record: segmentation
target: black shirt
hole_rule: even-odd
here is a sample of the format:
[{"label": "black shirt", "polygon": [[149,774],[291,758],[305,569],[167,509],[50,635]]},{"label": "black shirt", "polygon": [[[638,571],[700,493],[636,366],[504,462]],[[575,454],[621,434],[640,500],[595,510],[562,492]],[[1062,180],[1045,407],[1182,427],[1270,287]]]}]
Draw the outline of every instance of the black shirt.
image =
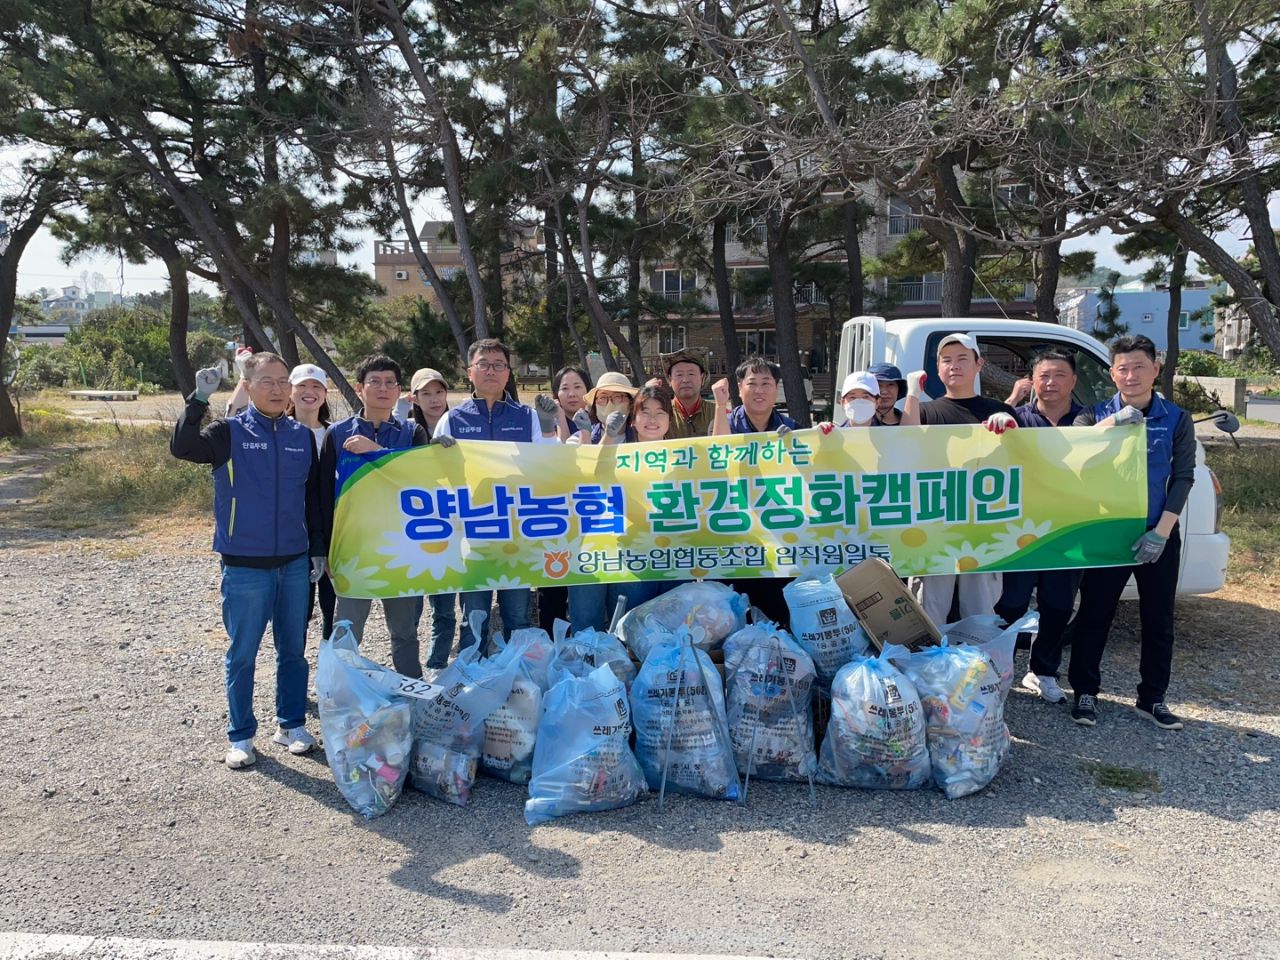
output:
[{"label": "black shirt", "polygon": [[1003,402],[980,396],[958,399],[944,397],[921,404],[921,425],[948,425],[981,424],[995,413],[1002,412],[1016,419],[1016,414],[1013,408]]}]

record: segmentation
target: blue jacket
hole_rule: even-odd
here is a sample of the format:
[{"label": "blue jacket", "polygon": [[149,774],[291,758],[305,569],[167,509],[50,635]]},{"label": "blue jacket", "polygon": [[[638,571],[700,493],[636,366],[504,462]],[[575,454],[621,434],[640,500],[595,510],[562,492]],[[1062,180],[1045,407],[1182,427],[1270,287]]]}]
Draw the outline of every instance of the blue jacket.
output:
[{"label": "blue jacket", "polygon": [[331,540],[334,512],[339,490],[346,477],[364,463],[386,455],[382,453],[357,455],[344,452],[343,444],[353,436],[363,436],[389,451],[425,445],[430,441],[424,428],[411,419],[401,420],[394,417],[383,421],[375,428],[372,422],[360,416],[353,416],[333,424],[328,430],[319,456],[319,496],[322,520],[323,540],[326,550]]},{"label": "blue jacket", "polygon": [[[747,415],[744,406],[740,405],[729,414],[728,418],[731,434],[746,434],[758,432]],[[798,427],[796,421],[774,409],[771,413],[766,429],[768,431],[776,431],[780,426],[785,425],[794,430]]]},{"label": "blue jacket", "polygon": [[[1174,471],[1175,439],[1180,429],[1187,429],[1182,423],[1187,414],[1179,407],[1156,393],[1146,414],[1147,442],[1148,526],[1154,526],[1164,512]],[[1092,408],[1094,422],[1100,421],[1117,413],[1126,405],[1117,393],[1111,399]],[[1186,501],[1186,493],[1181,493],[1180,502],[1174,505],[1179,513]],[[1194,450],[1190,468],[1194,470]]]},{"label": "blue jacket", "polygon": [[[474,396],[450,409],[441,422],[448,434],[458,440],[495,440],[517,442],[537,442],[541,437],[541,432],[535,428],[536,417],[528,406],[500,398],[492,407],[483,399]],[[438,425],[437,436],[442,431]]]},{"label": "blue jacket", "polygon": [[290,418],[271,419],[261,414],[252,406],[226,421],[230,443],[230,458],[213,469],[215,532],[213,549],[220,554],[247,557],[281,557],[306,553],[309,548],[306,490],[314,459],[314,439],[309,428]]}]

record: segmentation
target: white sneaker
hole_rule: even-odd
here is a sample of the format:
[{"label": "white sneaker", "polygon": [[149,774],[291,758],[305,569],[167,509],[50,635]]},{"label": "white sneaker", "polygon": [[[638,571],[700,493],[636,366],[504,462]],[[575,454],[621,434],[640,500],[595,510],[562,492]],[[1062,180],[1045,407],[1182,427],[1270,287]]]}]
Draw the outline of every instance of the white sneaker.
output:
[{"label": "white sneaker", "polygon": [[225,763],[228,768],[239,769],[253,765],[256,760],[256,754],[254,749],[253,740],[235,741],[231,743],[225,757]]},{"label": "white sneaker", "polygon": [[1048,676],[1041,676],[1029,671],[1022,680],[1022,686],[1030,691],[1038,693],[1046,702],[1053,704],[1065,703],[1067,698],[1054,677]]},{"label": "white sneaker", "polygon": [[301,726],[288,729],[278,726],[272,739],[275,744],[286,746],[291,754],[298,755],[305,754],[317,746],[317,740],[307,731],[305,727]]}]

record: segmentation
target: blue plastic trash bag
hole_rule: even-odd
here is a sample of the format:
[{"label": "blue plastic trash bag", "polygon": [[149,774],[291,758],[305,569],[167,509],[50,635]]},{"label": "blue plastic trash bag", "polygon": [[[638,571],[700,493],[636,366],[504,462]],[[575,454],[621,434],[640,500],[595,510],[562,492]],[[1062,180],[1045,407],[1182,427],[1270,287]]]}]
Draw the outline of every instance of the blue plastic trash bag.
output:
[{"label": "blue plastic trash bag", "polygon": [[738,772],[754,779],[808,781],[816,772],[812,710],[812,698],[816,675],[813,661],[787,632],[768,621],[749,625],[731,635],[724,644],[726,679],[727,718]]},{"label": "blue plastic trash bag", "polygon": [[630,691],[633,717],[636,730],[636,755],[651,789],[660,789],[665,779],[667,789],[719,799],[737,800],[740,790],[719,674],[706,652],[692,646],[687,627],[679,627],[675,633],[653,645]]},{"label": "blue plastic trash bag", "polygon": [[865,656],[869,647],[868,638],[849,608],[839,587],[829,573],[818,576],[810,574],[798,578],[785,586],[782,591],[790,614],[791,634],[813,659],[820,684],[828,687],[839,669],[856,657]]},{"label": "blue plastic trash bag", "polygon": [[934,779],[949,799],[955,799],[981,790],[996,776],[1009,750],[1010,736],[1003,717],[1004,698],[1001,693],[999,672],[987,654],[974,646],[945,644],[918,651],[907,660],[906,672],[916,687],[926,714],[928,747]]},{"label": "blue plastic trash bag", "polygon": [[431,699],[415,701],[413,717],[413,754],[410,777],[414,787],[447,802],[463,806],[469,801],[485,739],[485,720],[508,700],[517,671],[521,667],[520,648],[509,645],[490,658],[482,658],[476,644],[464,649],[453,662],[439,673],[434,684],[441,689]]},{"label": "blue plastic trash bag", "polygon": [[568,814],[616,809],[631,804],[646,792],[645,778],[630,747],[631,715],[624,684],[603,664],[580,677],[567,674],[547,692],[533,762],[524,819],[531,826]]},{"label": "blue plastic trash bag", "polygon": [[1000,675],[1001,695],[1006,698],[1013,685],[1017,637],[1020,632],[1038,633],[1039,623],[1039,612],[1032,612],[1004,627],[1002,618],[993,614],[971,616],[943,627],[943,635],[951,646],[963,644],[976,647],[986,653],[994,663]]},{"label": "blue plastic trash bag", "polygon": [[652,645],[683,624],[689,626],[694,646],[708,650],[717,649],[729,635],[746,626],[746,615],[749,605],[748,599],[725,584],[712,581],[697,581],[684,583],[627,611],[618,624],[618,634],[625,646],[641,663],[645,660]]},{"label": "blue plastic trash bag", "polygon": [[636,667],[630,655],[617,636],[603,631],[587,629],[568,636],[568,624],[563,621],[556,621],[555,655],[548,669],[548,685],[553,686],[567,674],[582,677],[598,666],[608,665],[629,691],[636,674]]},{"label": "blue plastic trash bag", "polygon": [[861,657],[839,669],[831,688],[831,712],[819,759],[819,780],[835,786],[903,790],[927,786],[932,781],[925,712],[912,682],[883,655],[877,658]]},{"label": "blue plastic trash bag", "polygon": [[315,682],[325,753],[338,788],[351,807],[366,819],[376,817],[390,809],[399,797],[409,768],[412,743],[411,699],[398,691],[404,689],[429,690],[429,685],[407,678],[361,656],[347,620],[337,623],[331,637],[320,646]]},{"label": "blue plastic trash bag", "polygon": [[[531,775],[532,761],[542,710],[548,666],[554,654],[554,649],[546,632],[536,628],[514,631],[509,645],[519,649],[519,664],[507,701],[484,720],[485,733],[480,766],[488,774],[518,784],[527,783]],[[500,651],[505,646],[496,636]]]}]

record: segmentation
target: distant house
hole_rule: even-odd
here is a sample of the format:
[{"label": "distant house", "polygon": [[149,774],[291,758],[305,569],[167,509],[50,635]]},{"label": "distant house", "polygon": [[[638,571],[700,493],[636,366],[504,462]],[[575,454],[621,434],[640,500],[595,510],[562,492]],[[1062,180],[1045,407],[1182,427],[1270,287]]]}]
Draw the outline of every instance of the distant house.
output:
[{"label": "distant house", "polygon": [[74,285],[62,288],[60,294],[41,300],[41,308],[44,313],[51,315],[73,314],[78,318],[82,317],[90,308],[90,301],[81,291],[79,287]]},{"label": "distant house", "polygon": [[[1169,292],[1166,284],[1149,284],[1136,280],[1116,286],[1114,293],[1115,301],[1120,310],[1118,321],[1127,326],[1129,335],[1147,335],[1162,352],[1168,348],[1167,325],[1169,306]],[[1211,286],[1203,280],[1193,279],[1183,286],[1178,328],[1178,345],[1181,350],[1214,350],[1215,317],[1211,298],[1221,287]],[[1101,303],[1096,286],[1061,290],[1058,302],[1061,324],[1090,333],[1095,331]]]}]

